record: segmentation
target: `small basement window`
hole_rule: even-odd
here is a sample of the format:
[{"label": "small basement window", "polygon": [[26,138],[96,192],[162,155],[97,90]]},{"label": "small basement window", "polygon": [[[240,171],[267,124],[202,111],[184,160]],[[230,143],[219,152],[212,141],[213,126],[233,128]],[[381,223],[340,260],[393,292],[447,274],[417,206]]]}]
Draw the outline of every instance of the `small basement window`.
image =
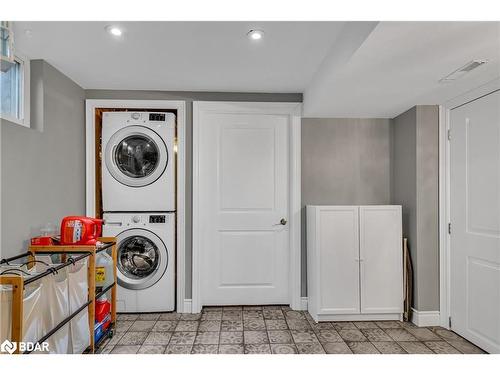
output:
[{"label": "small basement window", "polygon": [[29,61],[25,58],[16,55],[13,62],[1,61],[2,67],[0,74],[0,118],[23,126],[30,127],[30,70]]}]

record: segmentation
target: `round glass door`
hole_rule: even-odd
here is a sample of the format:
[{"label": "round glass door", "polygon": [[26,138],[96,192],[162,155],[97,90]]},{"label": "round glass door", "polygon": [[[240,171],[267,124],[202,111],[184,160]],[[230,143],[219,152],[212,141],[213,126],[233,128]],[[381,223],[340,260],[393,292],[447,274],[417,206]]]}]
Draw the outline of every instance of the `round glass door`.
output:
[{"label": "round glass door", "polygon": [[160,157],[158,147],[152,139],[145,135],[133,135],[125,138],[114,148],[114,162],[120,171],[127,176],[133,178],[143,178],[152,174],[157,167]]},{"label": "round glass door", "polygon": [[155,132],[147,127],[139,126],[129,126],[118,131],[112,136],[106,146],[105,153],[105,158],[106,166],[111,175],[119,182],[125,185],[133,187],[141,187],[146,186],[154,182],[162,175],[166,168],[168,163],[168,151],[161,137]]},{"label": "round glass door", "polygon": [[167,268],[168,260],[168,254],[164,244],[157,236],[146,230],[136,229],[124,232],[118,236],[117,266],[118,270],[118,283],[122,286],[128,289],[143,289],[149,287],[157,282],[162,276]]}]

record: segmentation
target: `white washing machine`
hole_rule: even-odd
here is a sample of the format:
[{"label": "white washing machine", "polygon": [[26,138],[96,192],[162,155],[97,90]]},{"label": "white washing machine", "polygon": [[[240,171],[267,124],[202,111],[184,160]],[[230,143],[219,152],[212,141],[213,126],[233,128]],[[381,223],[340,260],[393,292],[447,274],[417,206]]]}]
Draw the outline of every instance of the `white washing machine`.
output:
[{"label": "white washing machine", "polygon": [[175,214],[171,213],[104,213],[103,235],[117,237],[117,312],[158,312],[173,311],[175,307]]},{"label": "white washing machine", "polygon": [[175,211],[175,161],[174,153],[175,131],[175,117],[174,113],[156,112],[104,112],[102,122],[102,203],[104,212],[168,211]]}]

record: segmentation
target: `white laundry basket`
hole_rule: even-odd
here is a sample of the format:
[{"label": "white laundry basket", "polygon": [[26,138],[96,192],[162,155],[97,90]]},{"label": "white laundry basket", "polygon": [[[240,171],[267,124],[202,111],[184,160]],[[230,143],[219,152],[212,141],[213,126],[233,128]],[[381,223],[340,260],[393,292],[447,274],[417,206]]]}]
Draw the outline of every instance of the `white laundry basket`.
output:
[{"label": "white laundry basket", "polygon": [[[87,259],[83,259],[74,265],[68,267],[69,306],[69,313],[72,314],[88,301]],[[79,354],[83,353],[90,344],[90,338],[88,309],[85,308],[70,321],[70,353]]]},{"label": "white laundry basket", "polygon": [[[44,304],[42,292],[43,288],[41,282],[36,282],[25,287],[23,293],[23,329],[21,337],[22,341],[27,342],[37,342],[44,333],[44,325],[43,318]],[[11,340],[12,314],[12,298],[13,300],[12,286],[0,285],[0,342],[7,340]],[[24,266],[18,265],[12,266],[4,266],[0,267],[0,273],[7,271],[11,275],[18,275],[22,277],[29,277],[34,276],[37,272],[29,271]]]},{"label": "white laundry basket", "polygon": [[[69,296],[68,267],[58,270],[55,274],[46,276],[41,279],[43,301],[44,305],[44,335],[54,328],[65,319],[69,316]],[[70,325],[67,323],[47,339],[49,346],[49,353],[64,354],[71,353],[70,348]],[[48,256],[36,256],[37,263],[35,267],[38,272],[44,272],[50,267],[58,266],[55,264],[51,264],[51,258]]]}]

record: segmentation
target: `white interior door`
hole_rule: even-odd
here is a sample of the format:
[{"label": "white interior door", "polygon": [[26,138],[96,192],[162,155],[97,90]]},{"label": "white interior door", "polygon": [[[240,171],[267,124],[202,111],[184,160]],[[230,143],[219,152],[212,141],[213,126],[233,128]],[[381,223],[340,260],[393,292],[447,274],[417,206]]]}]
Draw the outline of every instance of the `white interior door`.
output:
[{"label": "white interior door", "polygon": [[195,193],[198,204],[196,235],[198,239],[200,300],[202,305],[265,304],[289,303],[288,284],[289,280],[288,199],[289,116],[256,111],[236,112],[230,110],[223,104],[214,105],[208,110],[196,110],[195,143],[197,157],[198,185]]},{"label": "white interior door", "polygon": [[492,353],[500,353],[500,90],[490,94],[455,109],[451,110],[451,143],[450,148],[451,172],[451,203],[450,210],[452,227],[450,260],[452,329],[475,344]]}]

